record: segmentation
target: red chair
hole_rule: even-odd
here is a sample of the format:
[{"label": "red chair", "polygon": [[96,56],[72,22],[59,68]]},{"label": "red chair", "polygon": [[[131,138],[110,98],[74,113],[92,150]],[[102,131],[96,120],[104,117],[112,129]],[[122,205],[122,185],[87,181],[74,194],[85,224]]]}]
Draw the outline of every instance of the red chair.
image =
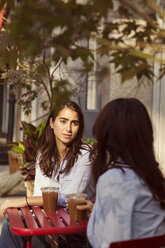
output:
[{"label": "red chair", "polygon": [[157,236],[153,237],[138,239],[130,240],[114,242],[108,247],[111,248],[159,248],[165,246],[165,235],[160,235],[162,236]]}]

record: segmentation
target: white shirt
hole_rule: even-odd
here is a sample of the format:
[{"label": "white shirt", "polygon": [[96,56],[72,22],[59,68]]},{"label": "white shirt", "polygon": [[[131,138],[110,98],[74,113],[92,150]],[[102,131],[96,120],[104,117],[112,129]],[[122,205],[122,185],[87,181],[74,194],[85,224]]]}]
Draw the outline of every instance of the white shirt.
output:
[{"label": "white shirt", "polygon": [[[66,175],[64,174],[60,174],[59,179],[59,181],[57,181],[57,176],[58,172],[55,176],[53,172],[51,179],[50,178],[43,174],[43,173],[39,166],[39,158],[37,159],[36,166],[35,180],[34,187],[34,196],[42,196],[41,187],[53,186],[54,187],[59,187],[59,195],[58,204],[61,205],[66,205],[66,201],[65,194],[76,193],[78,189],[79,192],[85,192],[86,188],[89,183],[91,172],[91,164],[89,160],[89,151],[82,149],[80,149],[80,150],[82,154],[77,156],[79,157],[78,158],[74,165],[71,169],[70,173]],[[65,167],[66,163],[65,159],[64,158],[61,162],[59,170],[60,170]]]}]

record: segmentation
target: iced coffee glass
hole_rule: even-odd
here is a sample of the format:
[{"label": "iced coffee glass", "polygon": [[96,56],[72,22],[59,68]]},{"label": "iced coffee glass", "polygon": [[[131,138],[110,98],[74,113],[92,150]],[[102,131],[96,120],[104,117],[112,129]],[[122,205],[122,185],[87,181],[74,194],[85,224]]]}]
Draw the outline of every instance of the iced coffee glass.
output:
[{"label": "iced coffee glass", "polygon": [[46,212],[49,212],[56,211],[58,202],[58,194],[59,188],[57,187],[43,187],[41,188],[43,200],[43,207]]},{"label": "iced coffee glass", "polygon": [[70,218],[71,220],[76,221],[82,220],[86,218],[86,211],[78,210],[77,207],[79,205],[85,205],[86,203],[86,199],[87,195],[83,193],[76,193],[74,194],[69,194],[66,196],[68,201],[69,212]]}]

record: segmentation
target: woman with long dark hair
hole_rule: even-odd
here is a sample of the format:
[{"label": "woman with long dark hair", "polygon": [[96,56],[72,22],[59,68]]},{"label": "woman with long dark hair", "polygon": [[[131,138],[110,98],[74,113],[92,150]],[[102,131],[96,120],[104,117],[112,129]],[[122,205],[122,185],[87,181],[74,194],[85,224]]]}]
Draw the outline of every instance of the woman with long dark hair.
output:
[{"label": "woman with long dark hair", "polygon": [[[138,100],[134,98],[123,98],[114,100],[108,103],[99,114],[97,119],[93,128],[93,133],[97,141],[96,155],[93,162],[93,176],[96,187],[96,200],[89,220],[87,234],[92,247],[97,248],[103,247],[108,248],[111,242],[159,235],[165,233],[165,180],[159,168],[159,165],[155,158],[153,144],[153,131],[151,122],[147,111],[144,105]],[[79,207],[80,209],[89,207],[89,201],[86,207]]]},{"label": "woman with long dark hair", "polygon": [[66,103],[57,111],[57,109],[51,112],[41,137],[38,144],[38,155],[36,169],[36,173],[34,191],[34,195],[41,195],[41,191],[40,188],[52,184],[52,177],[53,179],[53,186],[60,186],[59,197],[59,205],[66,205],[66,200],[65,195],[71,193],[75,193],[79,186],[81,181],[81,185],[79,189],[80,192],[84,192],[85,189],[89,180],[90,172],[91,168],[89,159],[90,149],[88,145],[82,143],[82,141],[84,130],[84,120],[83,115],[79,106],[75,103],[70,101]]},{"label": "woman with long dark hair", "polygon": [[[38,146],[38,152],[36,164],[36,169],[34,189],[34,195],[31,197],[27,197],[9,200],[3,203],[0,209],[0,213],[2,217],[5,217],[5,212],[8,207],[23,207],[28,205],[35,206],[43,206],[43,201],[42,196],[41,187],[52,186],[59,186],[58,205],[66,206],[66,194],[78,192],[86,192],[90,178],[91,167],[89,158],[90,152],[90,146],[82,142],[84,130],[84,122],[83,115],[80,108],[76,103],[69,101],[51,112],[39,141]],[[24,247],[25,241],[20,237],[11,233],[8,221],[5,221],[3,225],[0,240],[0,247],[6,248],[19,247],[19,248]]]}]

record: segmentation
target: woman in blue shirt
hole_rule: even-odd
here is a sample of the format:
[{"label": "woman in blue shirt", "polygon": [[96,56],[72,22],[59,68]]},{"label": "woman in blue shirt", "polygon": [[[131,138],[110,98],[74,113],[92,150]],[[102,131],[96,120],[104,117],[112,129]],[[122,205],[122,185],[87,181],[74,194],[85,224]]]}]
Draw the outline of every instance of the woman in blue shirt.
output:
[{"label": "woman in blue shirt", "polygon": [[[126,240],[159,235],[165,233],[165,180],[159,168],[158,163],[155,158],[153,144],[153,131],[151,122],[147,111],[144,105],[138,100],[134,98],[123,98],[114,100],[108,103],[99,114],[93,129],[94,136],[98,141],[96,149],[97,156],[94,156],[93,165],[93,178],[96,185],[96,199],[89,221],[87,231],[88,238],[93,248],[108,248],[111,243],[120,240]],[[86,208],[91,208],[92,204],[88,202],[87,206],[77,208],[81,209]]]}]

